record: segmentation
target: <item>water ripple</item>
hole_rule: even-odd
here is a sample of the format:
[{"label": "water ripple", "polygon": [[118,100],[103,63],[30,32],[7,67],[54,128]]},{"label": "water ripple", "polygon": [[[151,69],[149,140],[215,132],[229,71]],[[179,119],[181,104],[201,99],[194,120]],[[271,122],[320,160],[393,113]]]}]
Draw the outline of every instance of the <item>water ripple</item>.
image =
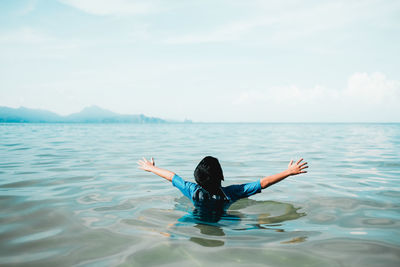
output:
[{"label": "water ripple", "polygon": [[[400,175],[400,124],[275,124],[109,125],[25,124],[0,126],[0,265],[58,266],[115,265],[210,265],[230,263],[230,265],[313,266],[397,266],[400,261],[400,201],[399,179]],[[267,175],[282,171],[290,159],[302,156],[310,162],[310,172],[306,175],[295,176],[267,189],[261,194],[234,203],[220,221],[213,223],[200,222],[192,215],[193,205],[165,180],[137,169],[135,161],[143,156],[155,156],[157,164],[178,173],[187,180],[193,180],[193,169],[204,155],[213,155],[219,158],[224,169],[225,185],[253,181]]]}]

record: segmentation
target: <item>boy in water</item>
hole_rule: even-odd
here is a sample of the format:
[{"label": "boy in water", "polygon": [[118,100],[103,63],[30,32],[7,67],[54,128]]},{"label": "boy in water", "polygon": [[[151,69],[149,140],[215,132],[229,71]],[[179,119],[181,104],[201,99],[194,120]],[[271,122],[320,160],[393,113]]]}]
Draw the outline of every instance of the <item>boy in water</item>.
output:
[{"label": "boy in water", "polygon": [[176,187],[187,197],[192,201],[196,208],[201,206],[203,210],[219,210],[222,212],[228,208],[226,204],[230,204],[239,199],[248,197],[255,194],[268,187],[290,176],[299,174],[306,173],[305,169],[308,168],[307,162],[303,162],[302,158],[295,163],[291,160],[286,170],[280,173],[265,177],[253,182],[242,184],[237,184],[224,187],[221,186],[221,181],[224,180],[223,172],[218,159],[208,156],[200,161],[194,172],[194,175],[196,183],[186,181],[176,174],[168,170],[156,167],[153,158],[149,161],[145,158],[138,160],[139,168],[146,171],[151,172],[160,176],[171,182]]}]

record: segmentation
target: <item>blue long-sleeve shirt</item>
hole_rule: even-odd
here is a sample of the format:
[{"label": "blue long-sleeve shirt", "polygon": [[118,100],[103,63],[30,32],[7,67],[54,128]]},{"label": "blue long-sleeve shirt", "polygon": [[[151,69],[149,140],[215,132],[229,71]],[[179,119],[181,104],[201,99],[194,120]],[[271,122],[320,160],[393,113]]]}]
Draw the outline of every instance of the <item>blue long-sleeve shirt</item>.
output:
[{"label": "blue long-sleeve shirt", "polygon": [[[260,180],[257,181],[243,184],[238,184],[232,185],[225,187],[221,187],[221,189],[224,194],[229,202],[233,202],[239,199],[248,197],[257,193],[261,193],[261,187]],[[175,174],[172,180],[172,184],[176,187],[187,197],[193,202],[197,199],[193,198],[195,197],[198,190],[202,189],[201,185],[187,181],[186,181],[179,176]]]}]

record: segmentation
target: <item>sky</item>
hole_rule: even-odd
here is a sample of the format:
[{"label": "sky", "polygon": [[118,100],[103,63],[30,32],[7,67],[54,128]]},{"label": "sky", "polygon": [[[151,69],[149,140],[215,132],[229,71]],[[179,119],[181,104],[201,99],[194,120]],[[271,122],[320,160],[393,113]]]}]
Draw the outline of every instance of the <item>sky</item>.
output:
[{"label": "sky", "polygon": [[0,106],[47,109],[63,115],[77,112],[88,106],[95,105],[123,114],[138,114],[176,120],[190,119],[196,122],[400,122],[400,0],[351,0],[339,1],[269,0],[184,0],[0,0]]}]

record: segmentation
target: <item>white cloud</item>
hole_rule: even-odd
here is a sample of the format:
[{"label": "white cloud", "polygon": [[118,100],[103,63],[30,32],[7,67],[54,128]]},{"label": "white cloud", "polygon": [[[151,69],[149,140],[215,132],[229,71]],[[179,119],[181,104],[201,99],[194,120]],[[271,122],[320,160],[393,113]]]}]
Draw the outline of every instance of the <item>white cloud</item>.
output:
[{"label": "white cloud", "polygon": [[[228,42],[246,39],[246,34],[255,34],[257,40],[264,40],[267,38],[269,42],[282,40],[287,41],[298,37],[301,35],[306,35],[316,31],[325,30],[329,27],[325,24],[315,24],[315,21],[321,21],[320,15],[329,7],[323,6],[317,6],[309,9],[299,10],[289,10],[275,12],[267,11],[265,14],[237,20],[226,22],[220,25],[202,32],[193,33],[170,37],[164,41],[167,43],[174,44],[209,43]],[[261,29],[264,34],[259,35],[255,32]]]},{"label": "white cloud", "polygon": [[[277,119],[287,121],[288,115],[294,111],[307,117],[301,121],[324,121],[325,114],[329,115],[328,121],[399,121],[400,109],[400,81],[388,79],[383,73],[355,73],[349,77],[346,87],[338,90],[330,89],[326,87],[318,85],[311,88],[300,88],[294,85],[288,86],[269,88],[265,90],[251,90],[242,92],[232,99],[232,106],[238,108],[245,110],[253,110],[263,114],[276,113],[280,109]],[[257,119],[263,121],[269,121],[260,115]]]},{"label": "white cloud", "polygon": [[[198,32],[184,34],[170,37],[165,40],[166,43],[175,44],[208,43],[230,42],[233,41],[251,39],[253,43],[255,41],[271,43],[272,42],[283,43],[310,36],[316,33],[323,33],[337,29],[348,27],[354,23],[367,22],[380,23],[382,15],[399,8],[398,4],[394,3],[383,5],[378,1],[320,1],[303,3],[305,1],[247,1],[238,5],[244,10],[249,9],[253,11],[249,17],[222,22],[214,27]],[[249,34],[253,38],[247,38]]]},{"label": "white cloud", "polygon": [[130,0],[72,0],[59,0],[63,3],[91,14],[98,15],[116,15],[120,16],[127,15],[144,14],[156,12],[160,11],[160,1]]},{"label": "white cloud", "polygon": [[42,32],[37,30],[30,27],[24,27],[19,29],[18,29],[11,32],[6,32],[0,33],[0,43],[19,43],[36,44],[40,44],[55,40],[53,38]]},{"label": "white cloud", "polygon": [[370,75],[366,73],[356,73],[349,78],[347,87],[343,92],[343,97],[368,105],[377,105],[400,104],[400,81],[393,80],[389,80],[381,73],[374,73]]},{"label": "white cloud", "polygon": [[7,31],[0,32],[0,46],[3,53],[0,54],[1,59],[13,61],[20,60],[30,60],[58,59],[67,59],[72,53],[76,53],[81,48],[90,45],[91,42],[69,38],[70,39],[63,39],[57,38],[39,29],[31,27],[23,27]]},{"label": "white cloud", "polygon": [[229,41],[233,41],[241,39],[243,34],[245,34],[257,26],[264,25],[274,22],[270,19],[265,20],[263,19],[261,20],[237,21],[238,22],[228,23],[216,28],[208,32],[200,33],[189,34],[185,35],[172,37],[165,40],[166,43],[175,44],[205,43],[222,42]]}]

